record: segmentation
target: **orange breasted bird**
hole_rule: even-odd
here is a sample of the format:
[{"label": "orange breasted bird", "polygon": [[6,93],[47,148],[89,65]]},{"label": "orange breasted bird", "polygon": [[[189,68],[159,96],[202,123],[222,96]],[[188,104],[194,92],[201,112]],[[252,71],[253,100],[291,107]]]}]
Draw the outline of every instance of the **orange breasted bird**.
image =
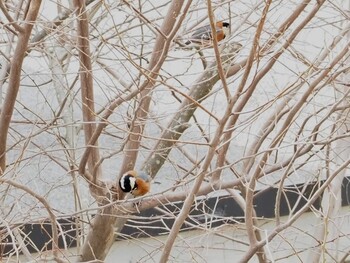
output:
[{"label": "orange breasted bird", "polygon": [[151,177],[150,179],[149,175],[144,172],[138,172],[134,170],[131,170],[122,175],[122,176],[119,181],[119,185],[122,191],[124,192],[128,192],[135,196],[135,197],[142,196],[149,192],[150,188],[150,183]]},{"label": "orange breasted bird", "polygon": [[[208,46],[212,45],[212,40],[213,36],[212,35],[211,27],[210,25],[206,25],[195,30],[193,34],[187,42],[184,43],[187,45],[192,45],[190,44]],[[225,38],[229,33],[229,28],[230,24],[226,22],[221,21],[217,21],[219,22],[216,22],[216,29],[217,41],[219,42]]]}]

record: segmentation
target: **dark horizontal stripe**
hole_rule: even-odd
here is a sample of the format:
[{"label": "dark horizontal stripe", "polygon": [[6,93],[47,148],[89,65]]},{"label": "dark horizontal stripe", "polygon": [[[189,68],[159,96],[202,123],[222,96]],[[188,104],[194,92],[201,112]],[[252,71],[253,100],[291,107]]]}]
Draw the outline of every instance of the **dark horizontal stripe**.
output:
[{"label": "dark horizontal stripe", "polygon": [[[224,224],[233,224],[239,222],[243,222],[244,216],[243,211],[233,199],[230,195],[199,200],[193,205],[190,214],[185,223],[182,227],[182,231],[191,230],[197,227],[215,227]],[[183,205],[183,201],[165,205],[161,210],[153,208],[143,211],[138,215],[140,219],[128,221],[117,239],[126,239],[130,236],[135,237],[143,237],[160,235],[164,235],[168,233],[174,222],[174,218],[178,215]],[[306,204],[307,200],[319,187],[323,182],[306,184],[301,184],[294,186],[285,187],[279,203],[280,216],[289,215],[292,209],[294,213]],[[48,250],[52,250],[52,230],[50,221],[32,224],[25,224],[20,227],[22,232],[32,243],[26,241],[27,248],[31,252]],[[278,189],[273,187],[255,193],[254,200],[254,207],[258,217],[263,218],[271,218],[275,217],[276,198]],[[69,247],[73,247],[77,246],[76,239],[79,233],[77,226],[79,225],[79,218],[60,218],[58,221],[62,229],[59,234],[59,247],[64,249],[64,242]],[[350,204],[350,177],[344,179],[342,186],[342,206],[346,206]],[[14,250],[10,236],[4,237],[4,233],[0,248],[1,255],[5,256],[9,253],[13,253]],[[315,209],[319,210],[322,196],[315,201],[313,205]],[[1,230],[6,232],[6,228],[1,228]]]}]

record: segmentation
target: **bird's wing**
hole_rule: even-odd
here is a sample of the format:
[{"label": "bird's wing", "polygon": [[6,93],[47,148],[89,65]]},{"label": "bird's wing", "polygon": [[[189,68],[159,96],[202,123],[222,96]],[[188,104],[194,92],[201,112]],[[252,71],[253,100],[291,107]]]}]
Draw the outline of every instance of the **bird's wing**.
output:
[{"label": "bird's wing", "polygon": [[[201,27],[196,30],[191,37],[190,40],[206,40],[208,41],[212,39],[211,32],[211,27],[210,25],[206,25],[206,26]],[[216,27],[216,32],[218,32],[223,29]]]},{"label": "bird's wing", "polygon": [[138,177],[139,177],[145,181],[148,182],[150,182],[151,179],[150,176],[146,173],[142,171],[140,173],[139,171]]}]

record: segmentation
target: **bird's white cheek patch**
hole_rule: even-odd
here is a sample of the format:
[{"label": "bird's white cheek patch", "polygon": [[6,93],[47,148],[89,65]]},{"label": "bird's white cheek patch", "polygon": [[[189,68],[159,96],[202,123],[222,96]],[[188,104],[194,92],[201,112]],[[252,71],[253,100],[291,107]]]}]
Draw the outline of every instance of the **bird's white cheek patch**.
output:
[{"label": "bird's white cheek patch", "polygon": [[125,190],[125,176],[122,176],[121,180],[120,178],[120,184],[121,188]]},{"label": "bird's white cheek patch", "polygon": [[223,30],[225,36],[227,37],[229,35],[230,31],[228,28],[224,27]]},{"label": "bird's white cheek patch", "polygon": [[133,190],[135,186],[136,180],[134,177],[132,177],[128,180],[130,180],[130,186],[132,190]]}]

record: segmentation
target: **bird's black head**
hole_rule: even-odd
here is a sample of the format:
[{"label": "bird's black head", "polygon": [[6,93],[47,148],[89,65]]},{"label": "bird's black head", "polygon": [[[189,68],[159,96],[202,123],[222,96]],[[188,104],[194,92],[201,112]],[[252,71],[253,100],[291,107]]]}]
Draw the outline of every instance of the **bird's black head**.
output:
[{"label": "bird's black head", "polygon": [[223,27],[225,27],[227,28],[231,25],[229,23],[225,22],[223,22]]},{"label": "bird's black head", "polygon": [[119,181],[119,185],[122,191],[125,192],[130,192],[136,188],[137,187],[136,182],[136,181],[135,177],[128,174],[124,174]]}]

